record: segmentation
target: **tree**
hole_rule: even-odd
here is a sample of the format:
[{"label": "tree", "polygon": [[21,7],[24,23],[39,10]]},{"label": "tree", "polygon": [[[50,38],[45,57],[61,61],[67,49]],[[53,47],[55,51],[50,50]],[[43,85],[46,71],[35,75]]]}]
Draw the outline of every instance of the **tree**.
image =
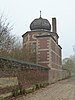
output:
[{"label": "tree", "polygon": [[7,19],[3,19],[3,16],[0,16],[0,56],[7,56],[11,51],[12,50],[15,48],[16,48],[16,44],[17,42],[15,36],[11,35],[11,30],[13,29],[9,22],[7,22]]},{"label": "tree", "polygon": [[9,57],[15,58],[18,59],[27,61],[34,62],[36,61],[35,57],[35,53],[30,49],[26,48],[22,48],[22,46],[19,40],[19,38],[18,40],[15,36],[11,35],[11,30],[13,29],[9,22],[8,23],[6,18],[4,21],[3,16],[1,16],[0,19],[0,56]]},{"label": "tree", "polygon": [[72,76],[75,72],[75,62],[72,57],[68,58],[63,59],[63,69],[64,69],[68,70],[71,74]]},{"label": "tree", "polygon": [[21,48],[16,48],[11,51],[10,53],[10,57],[15,58],[21,60],[32,62],[36,63],[36,58],[34,57],[36,57],[34,52],[32,51],[30,50],[32,49],[25,48],[19,47]]}]

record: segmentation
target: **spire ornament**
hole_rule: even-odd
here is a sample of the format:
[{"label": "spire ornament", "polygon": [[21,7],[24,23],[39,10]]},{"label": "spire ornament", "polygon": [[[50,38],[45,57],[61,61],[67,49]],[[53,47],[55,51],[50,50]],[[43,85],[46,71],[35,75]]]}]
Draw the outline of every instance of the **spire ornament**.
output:
[{"label": "spire ornament", "polygon": [[40,19],[41,17],[41,10],[40,12]]}]

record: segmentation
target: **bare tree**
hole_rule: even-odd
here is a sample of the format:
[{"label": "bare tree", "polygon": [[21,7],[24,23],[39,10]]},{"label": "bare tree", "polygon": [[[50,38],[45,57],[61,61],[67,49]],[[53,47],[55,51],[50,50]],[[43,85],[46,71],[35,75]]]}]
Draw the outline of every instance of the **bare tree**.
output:
[{"label": "bare tree", "polygon": [[10,52],[10,57],[11,57],[21,60],[32,62],[36,63],[36,58],[35,53],[31,51],[31,50],[27,48],[22,48],[21,46],[19,47],[18,47],[14,49]]},{"label": "bare tree", "polygon": [[72,74],[70,75],[75,75],[74,72],[75,74],[75,62],[73,58],[74,57],[69,57],[71,58],[67,58],[63,59],[63,67],[62,68],[67,70]]},{"label": "bare tree", "polygon": [[11,50],[12,50],[17,47],[16,46],[17,41],[15,37],[16,36],[11,35],[11,30],[13,29],[12,24],[11,26],[9,22],[7,22],[7,19],[3,19],[3,16],[0,16],[0,55],[2,56],[6,56],[9,52],[10,54]]},{"label": "bare tree", "polygon": [[6,56],[18,59],[32,62],[36,62],[36,58],[34,57],[36,57],[34,52],[29,48],[30,49],[26,48],[22,48],[22,46],[19,40],[19,38],[18,40],[15,36],[11,35],[11,30],[13,29],[11,25],[9,25],[11,24],[7,22],[7,19],[4,20],[2,15],[0,18],[0,56],[4,56],[8,57]]}]

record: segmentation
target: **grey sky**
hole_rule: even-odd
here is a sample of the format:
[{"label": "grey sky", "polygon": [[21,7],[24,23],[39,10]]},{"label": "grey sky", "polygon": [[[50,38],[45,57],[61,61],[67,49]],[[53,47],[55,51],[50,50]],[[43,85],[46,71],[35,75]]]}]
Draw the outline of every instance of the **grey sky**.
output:
[{"label": "grey sky", "polygon": [[9,19],[10,23],[14,23],[14,28],[13,32],[20,37],[22,36],[22,34],[29,30],[30,30],[29,26],[32,20],[39,17],[40,15],[40,9],[42,12],[42,16],[43,18],[47,18],[50,22],[51,24],[51,19],[52,17],[56,17],[57,19],[57,31],[60,38],[59,39],[59,44],[62,46],[63,50],[62,49],[63,53],[63,58],[68,57],[69,57],[69,56],[74,54],[73,51],[73,45],[75,45],[75,10],[74,12],[75,8],[75,0],[0,0],[0,14],[4,12],[5,17],[7,17]]}]

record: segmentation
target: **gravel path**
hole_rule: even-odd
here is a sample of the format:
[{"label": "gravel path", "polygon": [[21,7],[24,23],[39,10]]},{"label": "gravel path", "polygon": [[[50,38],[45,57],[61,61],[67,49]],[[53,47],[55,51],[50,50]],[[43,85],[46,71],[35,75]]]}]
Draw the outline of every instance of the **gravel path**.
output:
[{"label": "gravel path", "polygon": [[22,97],[15,99],[18,100],[75,100],[75,77],[61,81],[58,82],[54,84],[50,85],[45,88],[39,90],[33,93],[26,96],[22,96]]}]

